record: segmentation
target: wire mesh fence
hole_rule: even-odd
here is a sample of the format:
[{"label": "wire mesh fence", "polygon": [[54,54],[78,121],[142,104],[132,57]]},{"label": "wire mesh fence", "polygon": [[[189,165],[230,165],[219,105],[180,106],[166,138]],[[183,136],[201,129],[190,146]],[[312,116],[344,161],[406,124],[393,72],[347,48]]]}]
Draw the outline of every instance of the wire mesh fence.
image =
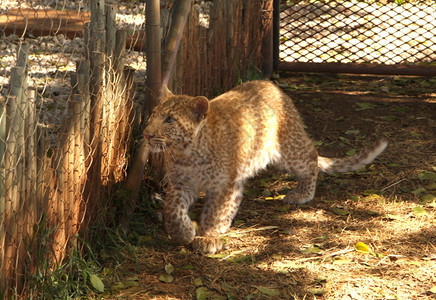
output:
[{"label": "wire mesh fence", "polygon": [[429,64],[436,62],[436,2],[427,0],[405,1],[369,1],[341,0],[329,1],[325,0],[315,1],[306,1],[291,0],[280,2],[280,62],[326,63],[370,63],[387,65],[404,64]]},{"label": "wire mesh fence", "polygon": [[[44,259],[50,260],[53,266],[61,262],[67,250],[74,246],[77,234],[86,229],[99,210],[109,205],[108,199],[113,185],[125,177],[134,119],[133,84],[137,75],[140,80],[145,71],[144,57],[138,51],[143,47],[144,39],[142,27],[144,20],[144,5],[126,5],[99,1],[90,1],[90,7],[74,1],[2,1],[0,5],[0,91],[0,297],[24,292],[26,274],[34,274],[38,267],[36,254],[47,248]],[[43,246],[39,239],[42,232],[46,233]]]}]

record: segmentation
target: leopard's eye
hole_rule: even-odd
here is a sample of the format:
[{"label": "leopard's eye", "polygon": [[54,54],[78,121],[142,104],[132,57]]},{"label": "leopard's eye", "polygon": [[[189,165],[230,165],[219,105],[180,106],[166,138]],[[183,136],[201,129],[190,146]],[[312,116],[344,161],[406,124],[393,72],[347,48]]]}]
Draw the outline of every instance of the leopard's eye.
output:
[{"label": "leopard's eye", "polygon": [[166,123],[170,124],[174,122],[176,120],[171,116],[170,115],[166,117],[164,121]]}]

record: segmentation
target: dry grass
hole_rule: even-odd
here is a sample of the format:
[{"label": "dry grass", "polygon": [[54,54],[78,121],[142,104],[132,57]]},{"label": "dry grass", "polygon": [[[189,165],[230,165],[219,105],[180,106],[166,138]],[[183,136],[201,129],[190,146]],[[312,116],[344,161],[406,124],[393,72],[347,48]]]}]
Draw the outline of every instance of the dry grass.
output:
[{"label": "dry grass", "polygon": [[[319,151],[323,155],[342,155],[351,148],[366,144],[375,139],[373,135],[386,137],[390,142],[388,149],[368,168],[356,174],[350,173],[334,176],[320,175],[316,199],[304,206],[290,206],[269,198],[283,194],[296,183],[293,177],[269,169],[247,184],[245,200],[230,231],[223,237],[226,242],[226,250],[218,255],[207,257],[193,253],[190,249],[172,244],[159,221],[152,222],[149,218],[142,218],[148,229],[142,226],[130,235],[130,245],[113,252],[107,249],[104,256],[106,291],[104,299],[381,299],[432,299],[436,295],[429,290],[436,285],[436,221],[435,200],[427,200],[436,195],[436,180],[432,177],[436,172],[436,107],[434,95],[430,95],[434,79],[382,77],[378,78],[317,75],[292,75],[279,81],[294,99],[315,141],[322,141]],[[360,242],[368,246],[371,253],[358,252],[354,247]],[[174,268],[174,272],[165,272],[165,266],[171,264]],[[162,280],[165,273],[171,273],[172,280]]]}]

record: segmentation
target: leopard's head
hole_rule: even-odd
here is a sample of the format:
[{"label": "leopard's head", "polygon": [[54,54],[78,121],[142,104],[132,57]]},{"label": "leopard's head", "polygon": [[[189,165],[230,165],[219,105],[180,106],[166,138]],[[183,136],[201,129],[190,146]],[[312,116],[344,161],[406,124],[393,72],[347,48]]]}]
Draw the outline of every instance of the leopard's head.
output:
[{"label": "leopard's head", "polygon": [[205,121],[209,108],[209,103],[207,98],[201,96],[195,97],[180,95],[174,95],[168,89],[164,88],[164,96],[159,103],[154,109],[148,121],[148,124],[144,130],[144,136],[152,152],[159,152],[164,151],[170,148],[175,149],[185,149],[188,145],[192,144],[194,140]]}]

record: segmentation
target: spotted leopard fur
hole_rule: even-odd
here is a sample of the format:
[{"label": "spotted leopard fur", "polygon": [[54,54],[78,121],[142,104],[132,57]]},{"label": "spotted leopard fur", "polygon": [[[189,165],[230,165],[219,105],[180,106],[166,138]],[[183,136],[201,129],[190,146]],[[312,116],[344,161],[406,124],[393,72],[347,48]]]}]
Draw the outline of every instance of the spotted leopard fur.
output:
[{"label": "spotted leopard fur", "polygon": [[[173,239],[182,244],[192,243],[194,248],[204,253],[214,253],[221,250],[222,246],[220,235],[228,230],[241,202],[244,183],[247,179],[268,165],[273,164],[297,175],[298,184],[295,190],[289,192],[283,200],[287,203],[301,204],[313,200],[318,172],[322,171],[330,173],[354,171],[369,163],[386,148],[387,142],[382,140],[350,157],[342,158],[327,158],[319,156],[313,143],[304,130],[302,121],[290,98],[271,82],[265,81],[252,81],[241,85],[210,101],[204,97],[193,97],[182,95],[174,95],[167,91],[165,96],[154,110],[144,131],[144,135],[151,151],[157,152],[164,151],[166,173],[168,184],[164,205],[164,214],[166,229]],[[201,191],[206,192],[206,198],[199,221],[199,227],[197,230],[187,213]]]}]

